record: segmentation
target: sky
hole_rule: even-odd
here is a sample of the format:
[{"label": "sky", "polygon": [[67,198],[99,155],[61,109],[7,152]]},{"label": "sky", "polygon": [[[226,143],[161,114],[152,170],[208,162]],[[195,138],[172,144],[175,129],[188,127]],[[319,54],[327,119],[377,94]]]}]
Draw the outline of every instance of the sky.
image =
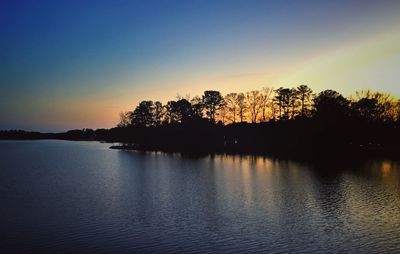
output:
[{"label": "sky", "polygon": [[279,0],[275,1],[235,0],[136,1],[34,0],[1,0],[0,5],[0,129],[20,129],[40,131],[62,131],[79,128],[111,128],[119,122],[119,112],[131,110],[142,100],[159,100],[165,103],[179,95],[201,95],[204,90],[217,90],[224,94],[231,92],[244,92],[265,87],[295,87],[304,83],[317,92],[327,89],[334,89],[348,97],[357,90],[367,89],[383,91],[400,98],[400,1],[339,0],[335,1]]}]

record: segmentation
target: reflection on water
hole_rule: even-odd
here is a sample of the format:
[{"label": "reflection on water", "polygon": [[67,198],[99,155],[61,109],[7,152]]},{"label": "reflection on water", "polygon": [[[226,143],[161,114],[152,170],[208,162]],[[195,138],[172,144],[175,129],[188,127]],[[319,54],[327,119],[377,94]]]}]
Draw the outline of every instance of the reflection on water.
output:
[{"label": "reflection on water", "polygon": [[384,160],[386,161],[382,161],[381,166],[381,171],[383,176],[385,176],[389,175],[390,172],[392,168],[392,163],[390,161]]},{"label": "reflection on water", "polygon": [[398,162],[389,160],[377,160],[357,164],[331,163],[312,165],[257,156],[232,156],[222,155],[197,158],[186,158],[176,154],[151,153],[109,150],[108,145],[92,142],[39,141],[5,142],[0,142],[1,155],[0,166],[1,235],[5,236],[0,241],[1,249],[16,252],[135,252],[157,252],[161,253],[188,252],[194,253],[249,252],[259,251],[268,252],[364,252],[400,252],[400,166]]}]

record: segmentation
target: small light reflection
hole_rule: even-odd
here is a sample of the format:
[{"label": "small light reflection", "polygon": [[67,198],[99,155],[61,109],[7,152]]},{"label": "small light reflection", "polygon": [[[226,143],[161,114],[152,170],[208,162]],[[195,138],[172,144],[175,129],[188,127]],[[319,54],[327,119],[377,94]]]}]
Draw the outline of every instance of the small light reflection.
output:
[{"label": "small light reflection", "polygon": [[388,161],[383,161],[381,167],[381,172],[383,177],[384,175],[384,177],[388,175],[390,172],[392,168],[391,163]]}]

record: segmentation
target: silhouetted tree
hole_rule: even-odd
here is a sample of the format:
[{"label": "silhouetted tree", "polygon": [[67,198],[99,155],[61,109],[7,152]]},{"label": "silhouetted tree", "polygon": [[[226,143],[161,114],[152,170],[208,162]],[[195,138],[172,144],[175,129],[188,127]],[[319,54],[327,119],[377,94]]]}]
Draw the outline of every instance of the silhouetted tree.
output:
[{"label": "silhouetted tree", "polygon": [[153,101],[142,101],[135,109],[131,115],[131,122],[133,125],[142,126],[150,126],[155,125],[154,118],[154,113],[155,107]]},{"label": "silhouetted tree", "polygon": [[202,118],[203,116],[203,112],[204,106],[202,100],[203,99],[198,96],[194,96],[190,101],[192,106],[193,116],[197,118]]},{"label": "silhouetted tree", "polygon": [[176,101],[168,101],[166,105],[165,106],[166,109],[165,122],[170,123],[175,123],[180,121],[180,117],[178,113],[177,108]]},{"label": "silhouetted tree", "polygon": [[273,92],[273,88],[265,87],[263,87],[261,93],[260,104],[262,116],[262,122],[266,122],[267,118],[267,110],[270,105],[272,109],[272,101],[270,104],[270,100]]},{"label": "silhouetted tree", "polygon": [[120,112],[119,117],[120,117],[119,124],[118,122],[117,127],[126,127],[131,123],[130,116],[131,116],[131,112]]},{"label": "silhouetted tree", "polygon": [[226,105],[226,103],[224,103],[220,108],[219,112],[218,117],[220,120],[220,124],[225,125],[227,116],[228,114],[228,109]]},{"label": "silhouetted tree", "polygon": [[331,90],[326,90],[321,92],[314,98],[315,116],[319,118],[327,119],[331,119],[331,122],[341,118],[344,118],[350,114],[349,108],[350,102],[339,93],[335,91]]},{"label": "silhouetted tree", "polygon": [[393,107],[392,108],[395,121],[398,121],[396,122],[400,123],[400,100],[397,100],[397,101],[393,103]]},{"label": "silhouetted tree", "polygon": [[161,102],[157,101],[154,104],[154,119],[155,125],[161,125],[161,124],[163,120],[164,112],[164,108]]},{"label": "silhouetted tree", "polygon": [[371,98],[361,98],[361,99],[351,104],[351,107],[356,116],[367,121],[376,121],[381,119],[385,110],[383,105],[379,103],[377,99]]},{"label": "silhouetted tree", "polygon": [[[281,106],[279,101],[274,97],[271,100],[271,104],[270,102],[271,108],[271,116],[273,121],[276,121],[280,116],[281,112]],[[279,113],[279,117],[278,116]]]},{"label": "silhouetted tree", "polygon": [[301,110],[300,115],[301,117],[308,116],[310,112],[309,108],[311,100],[312,90],[306,85],[299,85],[301,86],[297,87],[297,96],[301,103]]},{"label": "silhouetted tree", "polygon": [[167,104],[167,109],[170,123],[180,123],[189,120],[193,115],[192,105],[191,104],[188,100],[184,99],[181,99],[177,101],[169,101]]},{"label": "silhouetted tree", "polygon": [[236,117],[238,109],[238,98],[237,100],[238,94],[236,93],[230,93],[226,95],[224,99],[226,104],[227,110],[232,116],[231,121],[234,123],[236,123]]},{"label": "silhouetted tree", "polygon": [[206,114],[211,122],[215,123],[215,117],[216,113],[220,108],[220,107],[224,105],[224,101],[219,91],[216,91],[208,90],[204,92],[203,99],[203,104],[206,111]]},{"label": "silhouetted tree", "polygon": [[355,94],[355,98],[350,98],[354,101],[358,101],[362,99],[370,99],[376,101],[377,106],[379,106],[380,110],[381,110],[379,118],[383,121],[395,121],[396,118],[397,120],[396,113],[396,107],[397,103],[395,99],[389,94],[380,92],[373,92],[369,90],[363,90],[361,91],[357,91]]},{"label": "silhouetted tree", "polygon": [[257,121],[258,116],[261,109],[261,102],[262,96],[260,92],[261,91],[255,90],[251,91],[246,93],[246,100],[248,108],[250,115],[250,119],[252,123],[256,123]]},{"label": "silhouetted tree", "polygon": [[238,110],[240,121],[240,122],[244,122],[246,112],[247,108],[246,107],[246,103],[245,99],[246,99],[245,95],[243,93],[239,93],[237,96],[237,102]]},{"label": "silhouetted tree", "polygon": [[[280,119],[289,119],[290,115],[290,111],[292,110],[292,119],[294,116],[295,112],[296,98],[297,100],[296,94],[296,90],[287,88],[286,88],[281,87],[276,90],[275,89],[276,96],[275,94],[275,99],[279,107],[280,117]],[[283,111],[283,116],[282,114]]]},{"label": "silhouetted tree", "polygon": [[294,119],[296,115],[297,111],[298,103],[298,93],[296,89],[290,89],[290,97],[291,113],[291,118]]},{"label": "silhouetted tree", "polygon": [[191,98],[190,94],[185,94],[185,96],[183,96],[178,93],[176,96],[176,100],[178,101],[182,99],[184,99],[188,101],[190,101],[190,96]]},{"label": "silhouetted tree", "polygon": [[183,122],[188,120],[193,116],[193,112],[191,103],[187,100],[185,99],[181,99],[177,101],[177,106],[179,113],[181,117],[181,121]]}]

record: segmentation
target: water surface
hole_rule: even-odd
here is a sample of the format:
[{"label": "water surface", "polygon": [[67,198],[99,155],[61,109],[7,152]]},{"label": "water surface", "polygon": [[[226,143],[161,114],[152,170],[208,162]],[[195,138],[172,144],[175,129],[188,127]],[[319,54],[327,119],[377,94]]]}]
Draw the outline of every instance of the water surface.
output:
[{"label": "water surface", "polygon": [[350,252],[365,253],[400,252],[400,163],[388,160],[376,160],[358,164],[338,163],[332,166],[334,161],[312,166],[307,164],[254,156],[210,156],[199,158],[187,158],[174,154],[110,150],[109,145],[96,142],[42,141],[0,141],[0,253],[47,253],[129,253],[138,252],[173,253],[177,252],[198,253],[264,252],[273,253],[335,253]]}]

